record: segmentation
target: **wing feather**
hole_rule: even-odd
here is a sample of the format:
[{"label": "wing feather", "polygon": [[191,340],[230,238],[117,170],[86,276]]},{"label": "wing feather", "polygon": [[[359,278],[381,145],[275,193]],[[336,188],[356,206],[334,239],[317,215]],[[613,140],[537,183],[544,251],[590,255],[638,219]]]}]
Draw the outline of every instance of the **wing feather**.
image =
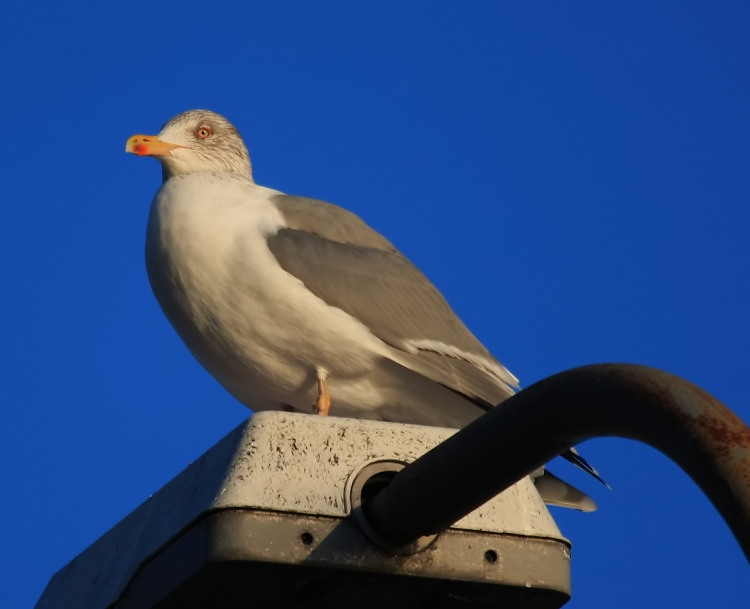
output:
[{"label": "wing feather", "polygon": [[379,338],[394,348],[394,360],[486,406],[494,405],[512,394],[517,381],[468,330],[432,283],[388,241],[353,214],[333,205],[312,199],[276,195],[275,200],[288,225],[269,238],[269,248],[284,269],[302,281],[308,289],[330,305],[337,307],[361,321]]}]

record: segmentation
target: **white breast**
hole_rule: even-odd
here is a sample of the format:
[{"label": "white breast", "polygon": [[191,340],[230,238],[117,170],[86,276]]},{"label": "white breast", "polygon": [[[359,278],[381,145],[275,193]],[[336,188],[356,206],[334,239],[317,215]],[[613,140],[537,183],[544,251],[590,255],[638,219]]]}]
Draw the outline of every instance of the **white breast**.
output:
[{"label": "white breast", "polygon": [[[166,315],[199,362],[240,401],[256,409],[277,408],[287,404],[308,412],[316,396],[316,368],[327,371],[334,386],[348,385],[356,401],[367,407],[367,402],[378,401],[378,396],[368,396],[366,376],[379,358],[389,351],[366,327],[339,309],[329,307],[279,266],[267,246],[266,239],[284,225],[283,218],[269,198],[279,192],[255,185],[241,177],[228,174],[196,174],[174,177],[162,186],[153,201],[147,236],[147,267],[152,287]],[[348,395],[340,394],[339,401],[346,401]]]}]

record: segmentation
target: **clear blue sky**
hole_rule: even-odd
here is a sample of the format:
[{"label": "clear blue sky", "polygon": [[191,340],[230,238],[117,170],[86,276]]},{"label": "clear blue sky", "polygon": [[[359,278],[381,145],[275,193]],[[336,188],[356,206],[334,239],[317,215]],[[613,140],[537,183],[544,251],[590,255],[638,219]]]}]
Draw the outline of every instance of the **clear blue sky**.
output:
[{"label": "clear blue sky", "polygon": [[[587,363],[609,361],[645,363],[697,382],[750,422],[747,384],[750,343],[750,119],[750,5],[746,2],[706,2],[500,2],[256,3],[232,2],[38,3],[6,8],[0,57],[4,84],[0,104],[4,125],[2,255],[4,330],[1,375],[0,459],[3,463],[1,605],[13,609],[33,606],[50,576],[250,414],[195,363],[159,310],[147,283],[143,260],[144,231],[150,200],[161,179],[158,163],[124,155],[124,140],[135,132],[156,132],[169,117],[188,108],[203,107],[224,113],[240,128],[250,148],[258,183],[335,202],[358,213],[392,240],[430,276],[479,338],[527,385],[558,371]],[[688,477],[656,451],[626,440],[600,439],[580,448],[614,486],[612,493],[561,463],[554,470],[589,491],[601,505],[595,514],[553,512],[573,544],[573,608],[698,607],[739,604],[747,597],[748,565],[723,521]]]}]

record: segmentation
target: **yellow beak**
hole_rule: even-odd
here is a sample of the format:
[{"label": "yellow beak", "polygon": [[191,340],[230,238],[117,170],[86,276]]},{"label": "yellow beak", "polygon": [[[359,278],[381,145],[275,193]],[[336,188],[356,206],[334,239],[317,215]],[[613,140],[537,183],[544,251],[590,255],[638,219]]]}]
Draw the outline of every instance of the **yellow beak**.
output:
[{"label": "yellow beak", "polygon": [[183,148],[183,146],[162,141],[157,136],[143,135],[132,135],[127,141],[125,151],[131,153],[141,156],[150,156],[159,157],[168,155],[173,149]]}]

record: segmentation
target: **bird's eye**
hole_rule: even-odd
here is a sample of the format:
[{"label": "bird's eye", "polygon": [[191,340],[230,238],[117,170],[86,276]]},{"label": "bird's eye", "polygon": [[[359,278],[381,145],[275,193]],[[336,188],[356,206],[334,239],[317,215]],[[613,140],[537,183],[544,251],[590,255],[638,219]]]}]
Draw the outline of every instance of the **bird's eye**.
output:
[{"label": "bird's eye", "polygon": [[212,133],[210,127],[204,125],[197,128],[195,132],[196,136],[201,139],[206,139],[210,137]]}]

